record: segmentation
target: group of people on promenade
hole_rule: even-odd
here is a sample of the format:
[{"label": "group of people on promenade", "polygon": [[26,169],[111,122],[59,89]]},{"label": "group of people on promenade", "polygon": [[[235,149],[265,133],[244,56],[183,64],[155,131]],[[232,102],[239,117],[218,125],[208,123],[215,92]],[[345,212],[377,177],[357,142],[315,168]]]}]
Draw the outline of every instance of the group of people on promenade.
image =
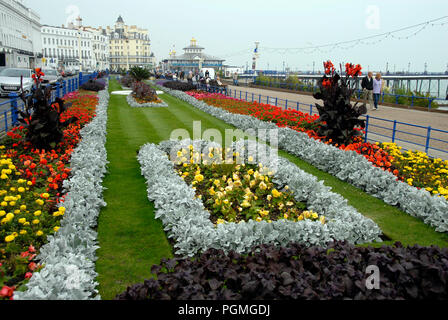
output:
[{"label": "group of people on promenade", "polygon": [[367,107],[367,103],[368,101],[371,107],[371,110],[378,110],[378,106],[385,84],[380,73],[377,73],[374,78],[372,72],[368,72],[368,76],[364,77],[361,83],[361,86],[363,90],[363,95],[364,103]]}]

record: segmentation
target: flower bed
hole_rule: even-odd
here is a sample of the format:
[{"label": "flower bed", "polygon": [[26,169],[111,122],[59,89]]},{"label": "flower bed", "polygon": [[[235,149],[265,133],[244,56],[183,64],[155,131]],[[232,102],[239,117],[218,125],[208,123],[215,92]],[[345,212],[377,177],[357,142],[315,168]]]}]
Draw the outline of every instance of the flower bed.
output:
[{"label": "flower bed", "polygon": [[403,153],[400,146],[399,148],[395,143],[378,143],[379,147],[385,150],[393,156],[392,163],[398,172],[409,185],[419,188],[423,188],[434,195],[441,196],[448,200],[448,161],[444,161],[441,159],[435,159],[429,158],[427,154],[423,152],[413,151],[407,151]]},{"label": "flower bed", "polygon": [[192,84],[179,81],[167,81],[169,82],[164,82],[163,85],[165,87],[171,89],[183,91],[188,91],[192,90],[196,88],[196,86]]},{"label": "flower bed", "polygon": [[129,105],[134,108],[146,108],[150,107],[155,108],[164,107],[168,107],[168,103],[167,105],[163,100],[162,101],[159,97],[157,102],[148,102],[142,103],[138,102],[132,94],[129,94],[126,99]]},{"label": "flower bed", "polygon": [[[196,196],[203,201],[204,206],[210,213],[212,222],[219,224],[230,222],[237,223],[244,221],[254,220],[258,222],[265,221],[269,223],[283,219],[290,220],[295,222],[304,220],[319,221],[323,224],[327,223],[324,217],[306,209],[306,203],[296,201],[287,184],[281,191],[277,190],[273,180],[274,173],[268,168],[261,165],[249,164],[236,165],[237,152],[233,155],[235,163],[230,164],[215,160],[211,160],[210,165],[206,159],[201,163],[199,151],[195,151],[192,144],[188,149],[178,150],[178,161],[175,168],[182,179],[196,191]],[[208,155],[210,159],[221,158],[225,151],[221,148],[211,148]]]},{"label": "flower bed", "polygon": [[311,137],[319,138],[316,132],[320,125],[318,115],[311,116],[306,113],[291,109],[287,110],[267,104],[255,102],[249,102],[230,97],[219,93],[210,93],[196,90],[187,92],[186,93],[191,96],[210,105],[220,108],[232,113],[246,115],[250,115],[264,121],[269,121],[275,123],[280,127],[288,127],[297,131],[306,133]]},{"label": "flower bed", "polygon": [[2,289],[1,298],[11,298],[15,290],[23,290],[25,284],[41,266],[37,264],[36,254],[42,255],[43,245],[47,240],[59,235],[64,225],[62,217],[67,214],[66,204],[62,205],[66,196],[62,185],[75,169],[73,162],[74,149],[81,139],[82,133],[86,128],[82,129],[95,115],[95,108],[99,98],[95,95],[85,95],[77,93],[70,93],[63,98],[67,102],[71,102],[72,106],[61,115],[61,123],[75,115],[79,120],[65,128],[62,141],[50,151],[38,150],[34,149],[31,144],[25,141],[26,129],[21,126],[15,128],[9,133],[2,151],[2,164],[9,166],[4,173],[15,171],[16,177],[4,177],[1,182],[4,196],[10,201],[3,208],[12,215],[6,214],[7,220],[0,227],[0,285]]},{"label": "flower bed", "polygon": [[94,120],[80,131],[82,139],[79,145],[74,151],[71,158],[72,177],[68,180],[64,181],[63,186],[66,192],[64,204],[66,213],[58,233],[53,236],[48,237],[49,242],[41,248],[38,258],[44,267],[41,272],[35,273],[28,284],[26,292],[16,292],[14,298],[18,300],[72,300],[101,299],[98,294],[95,267],[95,252],[98,248],[96,227],[98,217],[101,207],[105,206],[102,196],[103,189],[102,180],[106,173],[107,155],[105,146],[106,140],[107,110],[109,94],[107,90],[99,92],[99,102],[96,109],[96,116]]},{"label": "flower bed", "polygon": [[[282,245],[292,242],[298,242],[310,245],[324,245],[333,240],[347,240],[353,243],[362,243],[376,241],[380,241],[381,232],[378,226],[371,220],[364,217],[353,208],[348,205],[346,200],[339,195],[333,193],[313,176],[306,173],[285,159],[277,158],[275,163],[269,162],[270,166],[274,166],[279,169],[275,174],[274,182],[281,189],[288,185],[297,202],[306,202],[307,208],[325,217],[327,222],[323,224],[319,221],[314,221],[307,219],[297,222],[284,219],[270,223],[266,221],[257,222],[253,220],[245,221],[238,223],[222,223],[215,226],[210,219],[210,213],[204,207],[202,200],[196,197],[194,189],[186,184],[176,172],[174,163],[169,160],[168,155],[174,149],[188,148],[191,143],[198,150],[207,150],[211,147],[221,147],[202,141],[183,141],[180,146],[176,141],[167,141],[159,145],[147,144],[139,152],[138,159],[141,165],[142,174],[147,180],[149,200],[154,202],[156,207],[156,218],[161,219],[170,238],[174,238],[178,254],[184,256],[193,256],[210,248],[218,248],[226,251],[233,250],[240,252],[246,252],[255,245],[266,243]],[[235,153],[243,147],[239,142],[231,148]],[[266,168],[268,163],[260,163]]]},{"label": "flower bed", "polygon": [[[264,121],[245,115],[233,114],[219,108],[209,105],[182,92],[160,87],[158,88],[166,92],[223,121],[243,130],[255,128],[264,129],[273,129],[278,128],[280,148],[294,155],[299,157],[318,168],[331,174],[359,188],[391,205],[396,205],[409,214],[421,219],[427,224],[433,226],[437,232],[448,232],[448,202],[443,197],[434,197],[426,190],[420,190],[398,180],[396,176],[392,173],[373,166],[366,158],[351,150],[343,150],[314,139],[310,139],[308,135],[288,128],[279,128],[276,124]],[[382,153],[373,156],[380,158]]]},{"label": "flower bed", "polygon": [[[337,147],[342,150],[349,150],[354,151],[362,155],[375,166],[394,173],[396,168],[392,165],[393,158],[386,151],[371,143],[363,143],[359,137],[356,137],[352,143],[348,145],[340,145],[318,134],[319,129],[324,122],[319,122],[319,115],[312,116],[306,113],[290,109],[286,110],[272,105],[255,102],[249,102],[229,97],[222,94],[197,91],[189,91],[187,94],[212,106],[218,107],[235,114],[250,115],[255,117],[260,120],[275,123],[279,127],[287,127],[299,132],[306,133],[309,137]],[[396,173],[398,178],[404,181],[404,178]],[[360,129],[356,128],[354,129],[360,131]]]},{"label": "flower bed", "polygon": [[[395,144],[391,143],[376,144],[360,142],[361,141],[352,143],[347,146],[334,144],[342,150],[347,150],[354,151],[362,155],[375,166],[383,169],[392,173],[402,181],[406,181],[409,184],[418,188],[424,188],[434,195],[444,197],[448,200],[448,161],[443,161],[440,159],[430,159],[425,152],[409,152],[402,154],[399,147]],[[275,123],[280,127],[288,127],[296,131],[305,133],[310,137],[333,145],[333,140],[326,141],[316,133],[319,127],[319,115],[312,116],[295,110],[284,110],[281,108],[255,102],[248,102],[233,98],[217,93],[210,93],[198,91],[189,91],[187,94],[210,105],[226,110],[233,113],[253,116],[261,120]]]},{"label": "flower bed", "polygon": [[[300,244],[292,244],[285,248],[264,245],[253,249],[245,256],[232,251],[227,254],[219,250],[211,249],[194,259],[181,259],[163,260],[160,265],[155,265],[150,269],[156,276],[140,284],[134,285],[115,298],[119,300],[278,300],[328,300],[354,299],[359,300],[412,299],[446,300],[448,296],[446,281],[448,274],[445,262],[448,258],[448,250],[435,247],[404,247],[399,244],[380,248],[365,247],[355,247],[346,243],[333,243],[328,248],[316,247],[309,248]],[[367,289],[367,283],[371,283],[367,269],[372,265],[377,266],[380,274],[379,289]]]}]

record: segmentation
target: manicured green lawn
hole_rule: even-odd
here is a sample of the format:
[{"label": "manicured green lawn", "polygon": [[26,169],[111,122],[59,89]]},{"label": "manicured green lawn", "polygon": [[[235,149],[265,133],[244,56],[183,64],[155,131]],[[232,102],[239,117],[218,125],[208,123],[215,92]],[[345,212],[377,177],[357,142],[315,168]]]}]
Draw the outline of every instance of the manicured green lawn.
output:
[{"label": "manicured green lawn", "polygon": [[[202,131],[213,128],[218,130],[224,135],[225,129],[235,128],[173,97],[164,94],[160,97],[169,104],[169,108],[132,108],[128,106],[125,96],[110,96],[107,146],[109,165],[109,172],[104,181],[104,185],[107,189],[103,195],[108,206],[102,210],[99,219],[98,235],[100,248],[97,252],[98,257],[97,268],[100,293],[103,299],[112,299],[131,285],[141,282],[151,277],[150,266],[160,263],[160,259],[172,257],[173,250],[167,240],[161,222],[154,219],[154,207],[147,198],[145,181],[140,172],[140,168],[136,155],[141,146],[148,142],[157,143],[169,139],[174,129],[186,129],[193,137],[193,121],[201,121]],[[436,245],[448,247],[448,235],[438,233],[424,223],[338,179],[317,169],[303,161],[284,152],[279,154],[288,159],[304,170],[316,176],[348,200],[350,205],[366,216],[372,218],[392,241],[386,243],[400,241],[404,244]],[[115,80],[110,80],[110,91],[121,90]]]}]

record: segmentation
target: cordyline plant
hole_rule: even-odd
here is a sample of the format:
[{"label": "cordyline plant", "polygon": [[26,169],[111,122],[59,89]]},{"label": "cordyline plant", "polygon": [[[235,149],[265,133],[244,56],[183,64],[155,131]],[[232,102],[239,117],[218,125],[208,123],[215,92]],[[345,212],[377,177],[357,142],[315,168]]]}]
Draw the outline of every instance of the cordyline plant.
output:
[{"label": "cordyline plant", "polygon": [[148,79],[151,75],[150,71],[148,69],[136,66],[135,66],[130,69],[129,74],[134,80],[138,82],[142,82],[144,80]]},{"label": "cordyline plant", "polygon": [[20,97],[24,101],[25,107],[25,111],[18,112],[21,117],[17,120],[27,129],[26,140],[32,144],[34,148],[48,150],[54,149],[57,144],[63,139],[63,130],[69,125],[77,121],[79,118],[73,117],[64,122],[61,122],[61,114],[71,105],[65,105],[64,100],[57,98],[55,102],[51,104],[51,86],[43,86],[41,78],[44,74],[39,67],[33,75],[35,84],[32,89],[32,94],[28,98],[23,92]]},{"label": "cordyline plant", "polygon": [[[325,71],[325,75],[318,83],[321,91],[313,95],[316,99],[325,101],[323,106],[316,104],[320,117],[319,121],[325,122],[320,127],[317,135],[326,137],[326,140],[334,144],[347,145],[356,141],[362,135],[361,130],[365,128],[365,120],[358,119],[360,116],[367,113],[367,109],[365,105],[351,104],[351,97],[354,91],[352,84],[351,78],[356,80],[358,76],[362,75],[361,71],[362,69],[360,65],[346,64],[346,76],[342,77],[336,72],[333,64],[330,60],[324,63]],[[341,75],[342,73],[342,64],[341,66]]]}]

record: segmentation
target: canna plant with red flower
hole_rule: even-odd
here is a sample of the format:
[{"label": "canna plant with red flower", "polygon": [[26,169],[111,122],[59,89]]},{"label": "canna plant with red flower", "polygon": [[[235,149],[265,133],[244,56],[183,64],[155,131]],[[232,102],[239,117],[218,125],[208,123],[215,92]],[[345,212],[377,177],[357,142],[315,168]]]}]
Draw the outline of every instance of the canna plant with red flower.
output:
[{"label": "canna plant with red flower", "polygon": [[[360,129],[365,129],[365,121],[358,118],[367,112],[366,106],[351,105],[351,97],[354,91],[351,87],[351,78],[355,78],[362,74],[361,72],[362,68],[360,65],[346,64],[346,77],[343,78],[336,72],[332,62],[328,61],[324,63],[325,75],[319,82],[320,91],[313,95],[316,99],[325,101],[323,106],[316,104],[320,116],[319,120],[324,123],[319,127],[318,135],[324,137],[326,141],[332,141],[333,144],[342,145],[348,145],[354,142],[361,134]],[[341,75],[342,73],[342,65],[341,67]]]},{"label": "canna plant with red flower", "polygon": [[75,122],[79,119],[73,117],[63,122],[60,121],[61,115],[67,108],[62,99],[57,98],[55,102],[50,104],[52,86],[43,86],[40,80],[43,74],[40,69],[35,69],[35,85],[32,89],[32,95],[27,98],[24,92],[21,94],[21,98],[24,102],[25,106],[25,112],[19,111],[20,117],[18,121],[27,129],[26,140],[32,144],[34,148],[50,150],[55,147],[63,138],[63,129]]}]

